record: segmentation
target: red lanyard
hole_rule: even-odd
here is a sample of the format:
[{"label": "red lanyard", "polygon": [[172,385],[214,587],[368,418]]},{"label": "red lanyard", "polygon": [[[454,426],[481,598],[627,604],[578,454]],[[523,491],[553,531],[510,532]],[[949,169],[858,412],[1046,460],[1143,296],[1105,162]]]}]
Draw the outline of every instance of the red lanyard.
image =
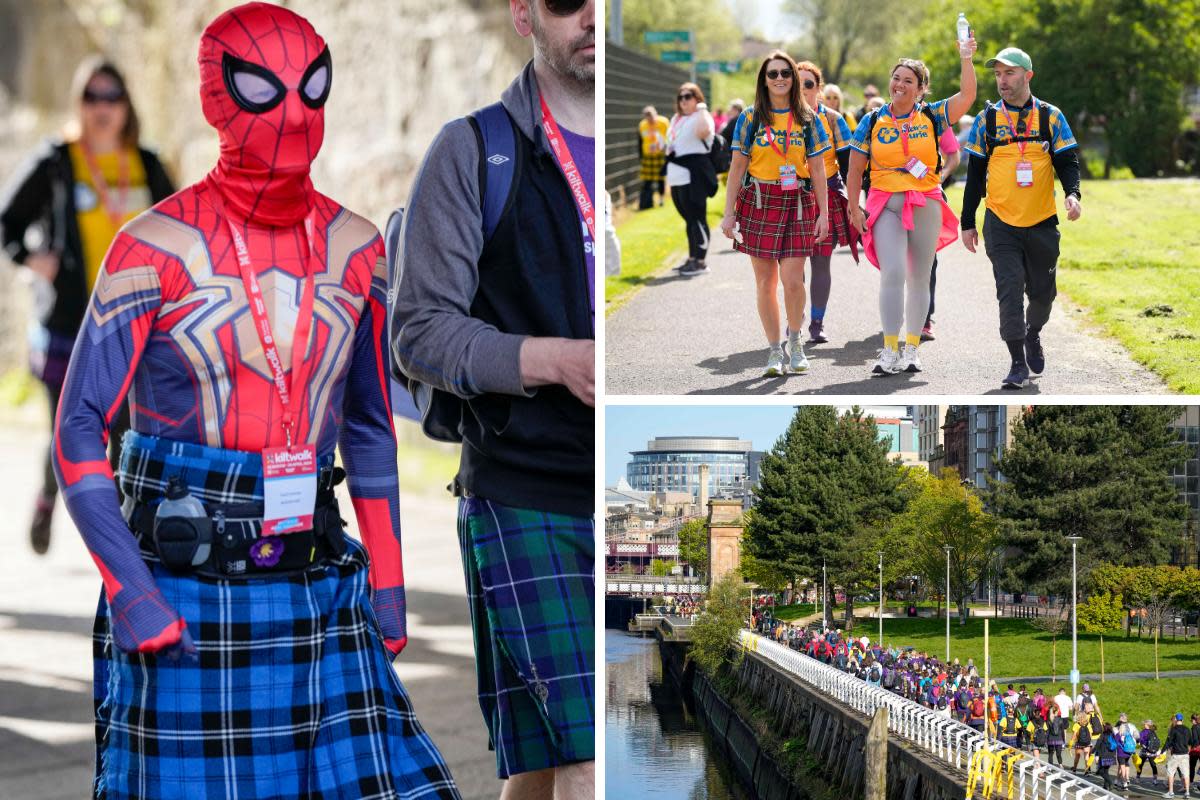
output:
[{"label": "red lanyard", "polygon": [[114,207],[110,201],[107,182],[98,166],[92,153],[85,143],[81,138],[79,145],[88,167],[94,187],[114,228],[119,227],[126,210],[129,185],[129,170],[127,153],[123,147],[118,150],[118,156],[120,202],[119,206]]},{"label": "red lanyard", "polygon": [[595,242],[595,212],[590,193],[550,110],[543,97],[540,98],[543,118],[543,128],[552,151],[570,187],[580,214],[588,228],[591,238]]},{"label": "red lanyard", "polygon": [[304,369],[307,365],[305,357],[314,314],[315,281],[314,276],[314,209],[304,221],[308,252],[300,307],[293,334],[292,349],[291,382],[288,381],[266,311],[266,304],[243,237],[231,219],[226,215],[223,202],[215,190],[209,194],[218,214],[225,219],[235,246],[235,251],[255,328],[283,408],[283,423],[288,449],[293,446],[293,432],[296,416],[291,388],[305,386],[307,379]]},{"label": "red lanyard", "polygon": [[793,128],[793,116],[790,109],[788,113],[787,131],[783,149],[781,152],[777,145],[772,126],[768,124],[766,127],[766,136],[768,143],[775,152],[785,159],[790,145],[790,141]]},{"label": "red lanyard", "polygon": [[[903,152],[906,159],[909,157],[908,138],[909,130],[909,124],[907,121],[902,124],[895,116],[889,104],[887,111],[888,116],[892,118],[893,122],[896,126],[900,137]],[[917,106],[915,103],[913,108],[910,112],[908,119],[914,118],[914,116],[917,111]]]},{"label": "red lanyard", "polygon": [[[1013,123],[1012,118],[1006,104],[1001,99],[1000,106],[1004,113],[1009,127],[1012,138],[1018,138],[1017,125]],[[1019,141],[1014,143],[1018,146],[1020,157],[1023,158],[1028,141]],[[1037,114],[1037,100],[1031,96],[1032,102],[1032,113]],[[1020,120],[1025,110],[1021,109],[1018,115],[1018,121]]]}]

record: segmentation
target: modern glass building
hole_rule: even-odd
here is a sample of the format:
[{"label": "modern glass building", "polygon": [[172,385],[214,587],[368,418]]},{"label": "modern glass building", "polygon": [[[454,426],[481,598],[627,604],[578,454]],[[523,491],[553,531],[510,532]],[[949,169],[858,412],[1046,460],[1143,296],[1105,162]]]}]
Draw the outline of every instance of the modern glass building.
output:
[{"label": "modern glass building", "polygon": [[645,450],[631,452],[632,459],[627,465],[627,481],[633,489],[640,491],[687,492],[696,498],[699,494],[701,464],[709,467],[708,497],[741,496],[750,491],[757,480],[757,465],[762,455],[752,451],[752,442],[734,437],[677,436],[673,437],[657,437],[648,443]]}]

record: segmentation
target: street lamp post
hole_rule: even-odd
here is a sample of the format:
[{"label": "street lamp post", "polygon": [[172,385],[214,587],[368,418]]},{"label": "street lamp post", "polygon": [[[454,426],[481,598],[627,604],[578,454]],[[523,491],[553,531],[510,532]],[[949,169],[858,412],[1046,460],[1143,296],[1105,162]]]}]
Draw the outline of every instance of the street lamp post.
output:
[{"label": "street lamp post", "polygon": [[883,552],[879,550],[879,644],[882,649],[883,645],[883,616],[884,610],[883,577]]},{"label": "street lamp post", "polygon": [[827,576],[825,559],[823,562],[822,572],[823,576],[822,583],[822,629],[828,629],[828,609]]},{"label": "street lamp post", "polygon": [[950,626],[949,609],[950,569],[950,553],[953,548],[950,546],[943,546],[946,553],[946,570],[945,593],[946,636],[946,663],[950,664]]},{"label": "street lamp post", "polygon": [[1077,657],[1077,545],[1082,537],[1078,536],[1067,536],[1067,540],[1071,542],[1072,548],[1072,671],[1071,675],[1072,689],[1072,703],[1078,695],[1078,687],[1079,677]]}]

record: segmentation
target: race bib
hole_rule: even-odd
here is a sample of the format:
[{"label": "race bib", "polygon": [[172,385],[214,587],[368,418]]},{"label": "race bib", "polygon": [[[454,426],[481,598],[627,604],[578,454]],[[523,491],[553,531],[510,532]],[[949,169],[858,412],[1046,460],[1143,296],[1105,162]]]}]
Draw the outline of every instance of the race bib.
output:
[{"label": "race bib", "polygon": [[797,172],[795,165],[789,164],[784,164],[779,167],[780,183],[781,189],[785,191],[795,191],[798,186]]},{"label": "race bib", "polygon": [[262,454],[264,474],[264,535],[276,535],[312,529],[317,487],[317,464],[316,449],[313,444],[292,448],[282,447],[265,449]]},{"label": "race bib", "polygon": [[905,166],[905,170],[918,179],[924,178],[928,171],[928,167],[917,156],[912,156]]},{"label": "race bib", "polygon": [[1016,165],[1016,181],[1018,186],[1023,187],[1029,187],[1033,185],[1033,166],[1031,162],[1027,161],[1018,161]]}]

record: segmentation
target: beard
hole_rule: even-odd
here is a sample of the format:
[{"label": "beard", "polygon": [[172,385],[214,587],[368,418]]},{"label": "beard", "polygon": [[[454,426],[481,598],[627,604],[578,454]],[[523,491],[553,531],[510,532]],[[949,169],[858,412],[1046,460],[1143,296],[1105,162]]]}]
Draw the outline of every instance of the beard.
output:
[{"label": "beard", "polygon": [[545,62],[556,72],[568,78],[578,85],[580,89],[594,91],[595,81],[595,62],[594,55],[577,55],[577,50],[595,43],[594,29],[585,32],[568,42],[555,41],[542,26],[539,13],[535,11],[531,16],[535,49]]}]

